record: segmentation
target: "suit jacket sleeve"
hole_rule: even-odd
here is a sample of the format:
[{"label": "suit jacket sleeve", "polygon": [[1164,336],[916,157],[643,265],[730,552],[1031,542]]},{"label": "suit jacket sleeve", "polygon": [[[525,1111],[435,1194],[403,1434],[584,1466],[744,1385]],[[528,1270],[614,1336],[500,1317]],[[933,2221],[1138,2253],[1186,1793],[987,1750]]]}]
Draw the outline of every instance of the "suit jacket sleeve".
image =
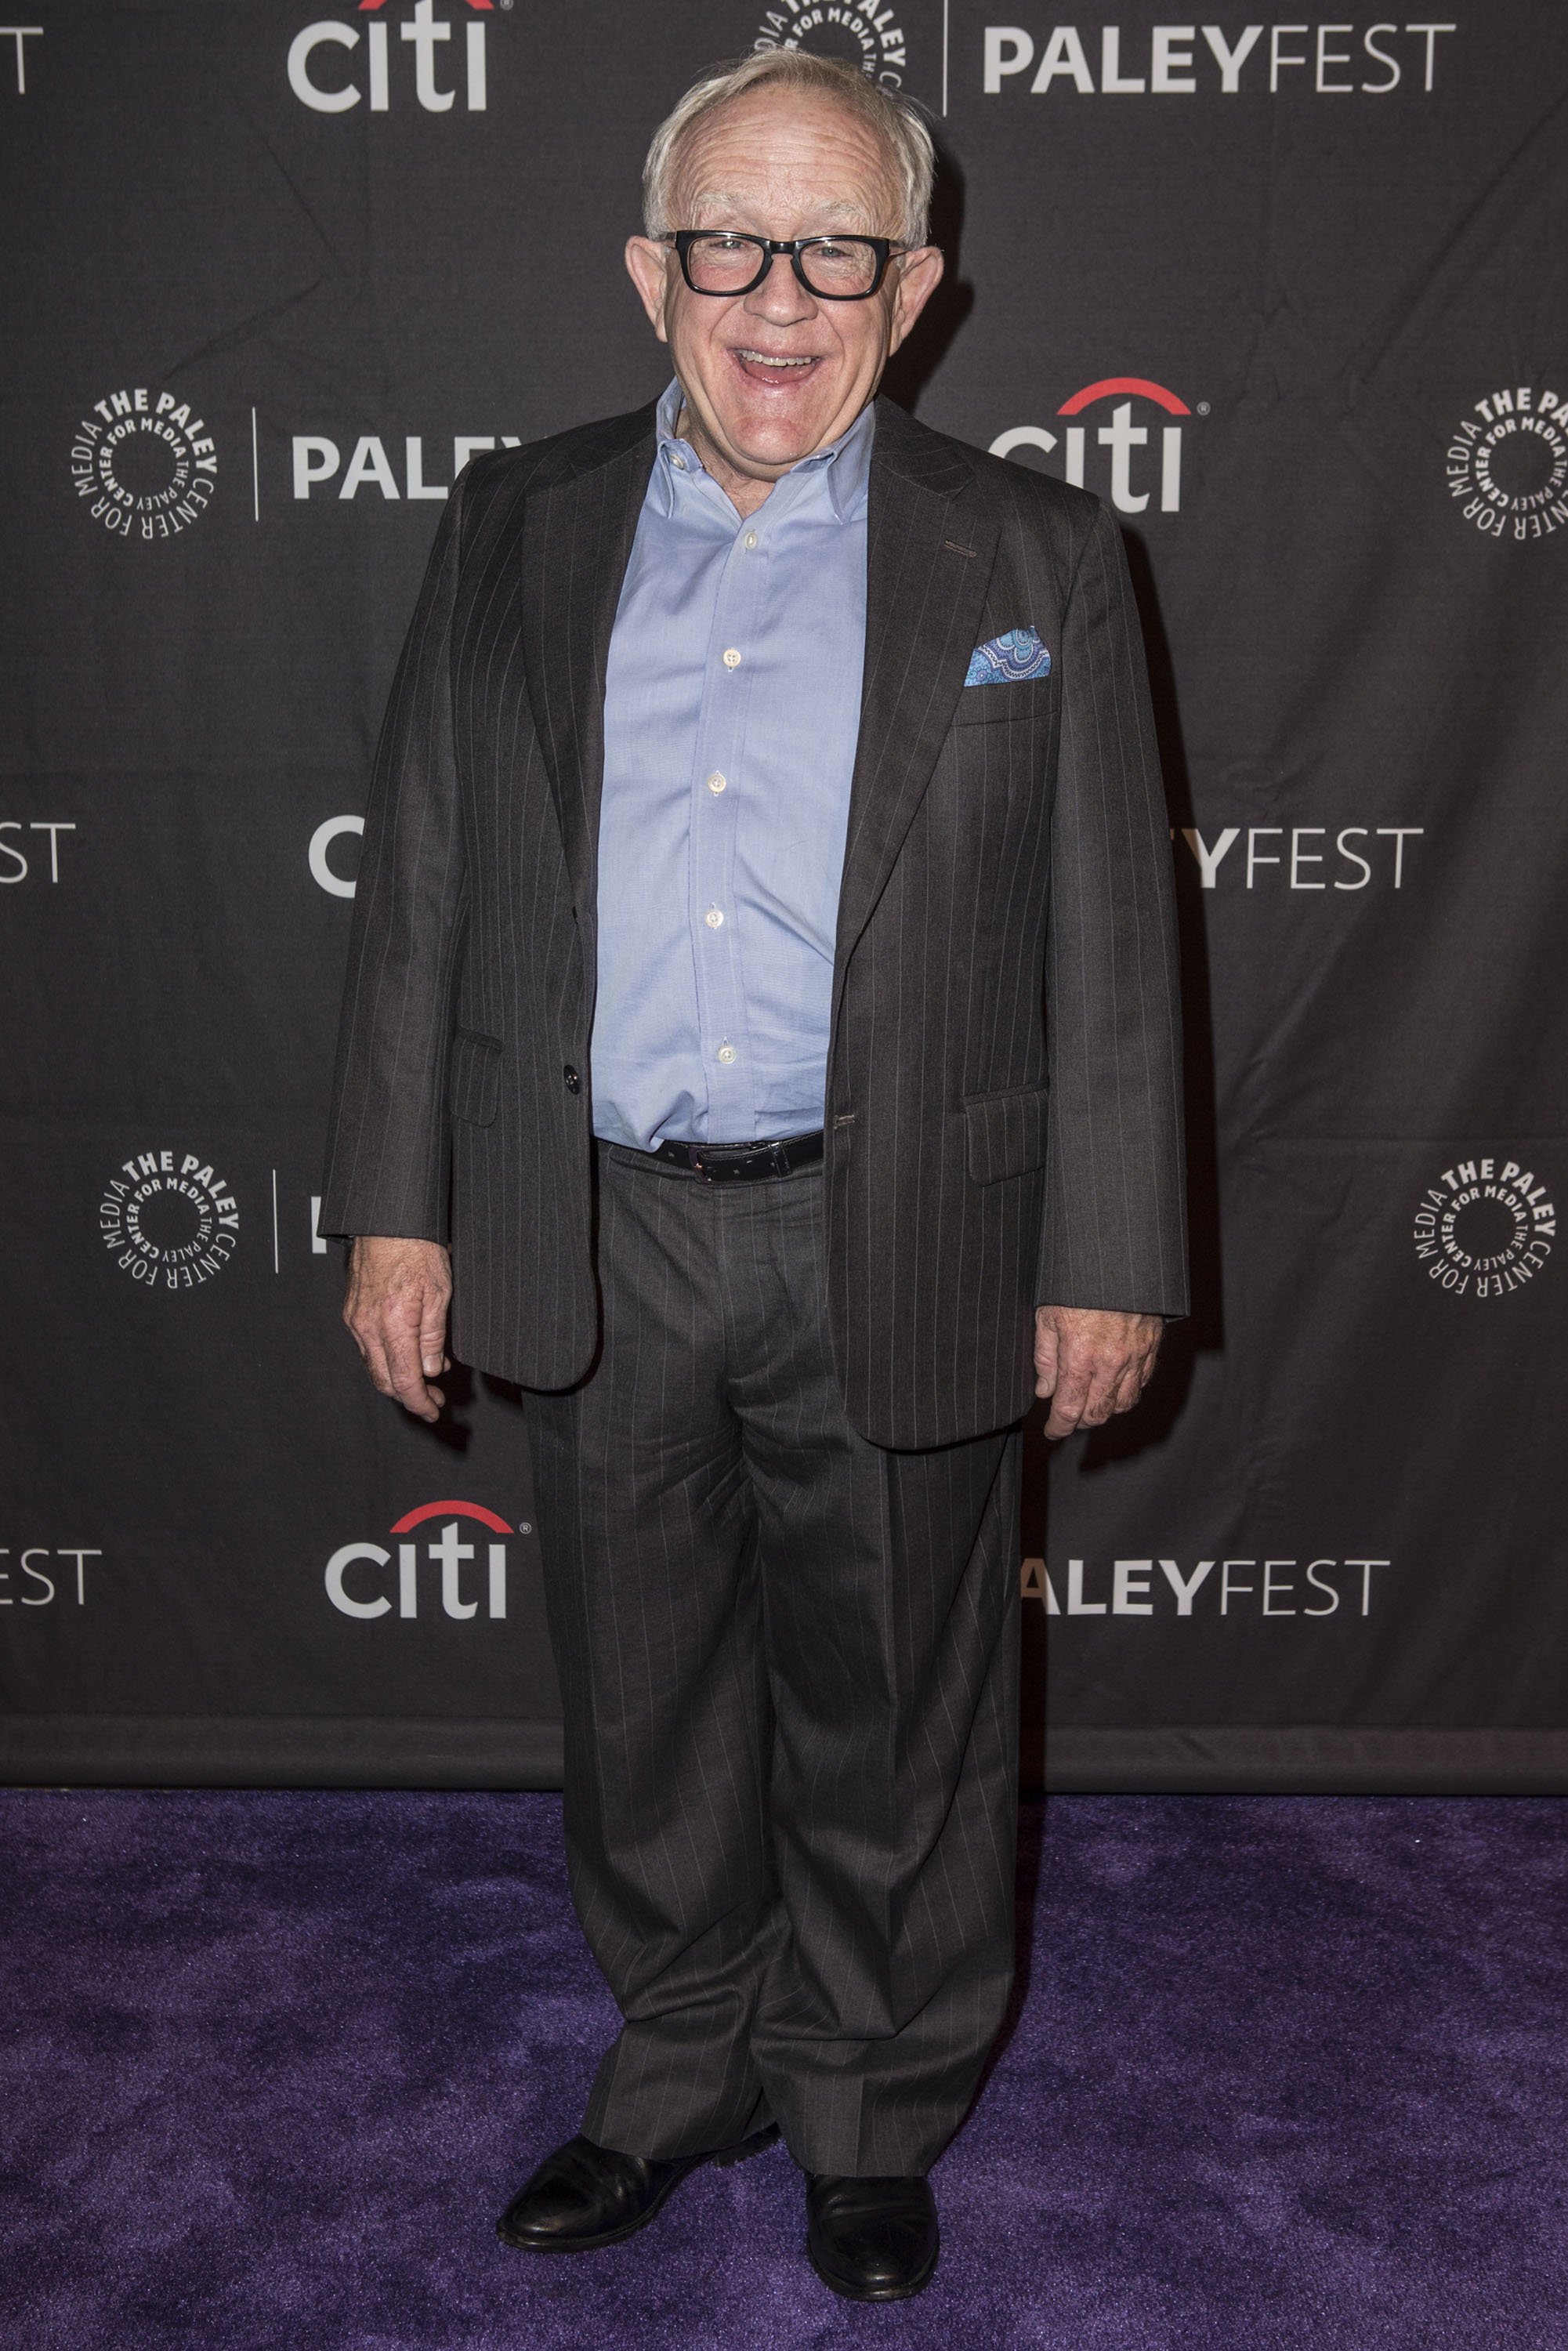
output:
[{"label": "suit jacket sleeve", "polygon": [[1181,1315],[1187,1309],[1181,1119],[1178,969],[1168,817],[1160,778],[1140,628],[1120,534],[1108,510],[1100,507],[1082,549],[1065,611],[1061,653],[1062,720],[1052,839],[1046,988],[1051,1112],[1047,1191],[1036,1301],[1046,1303]]},{"label": "suit jacket sleeve", "polygon": [[451,639],[468,479],[463,475],[446,506],[397,670],[376,753],[361,856],[342,1009],[319,1227],[325,1232],[448,1239],[451,1144],[445,1096],[468,889],[453,729]]}]

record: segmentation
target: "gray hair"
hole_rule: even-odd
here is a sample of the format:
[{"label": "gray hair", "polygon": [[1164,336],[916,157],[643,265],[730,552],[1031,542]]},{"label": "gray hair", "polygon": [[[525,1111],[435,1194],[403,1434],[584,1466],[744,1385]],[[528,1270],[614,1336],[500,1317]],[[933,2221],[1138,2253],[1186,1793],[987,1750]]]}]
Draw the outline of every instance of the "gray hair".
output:
[{"label": "gray hair", "polygon": [[695,129],[720,108],[756,89],[775,87],[831,97],[864,121],[882,143],[901,208],[897,239],[915,247],[925,244],[936,159],[930,131],[915,102],[882,89],[852,62],[796,48],[763,50],[710,69],[687,90],[655,132],[645,162],[643,183],[645,234],[653,237],[669,234],[677,225],[672,211],[683,154]]}]

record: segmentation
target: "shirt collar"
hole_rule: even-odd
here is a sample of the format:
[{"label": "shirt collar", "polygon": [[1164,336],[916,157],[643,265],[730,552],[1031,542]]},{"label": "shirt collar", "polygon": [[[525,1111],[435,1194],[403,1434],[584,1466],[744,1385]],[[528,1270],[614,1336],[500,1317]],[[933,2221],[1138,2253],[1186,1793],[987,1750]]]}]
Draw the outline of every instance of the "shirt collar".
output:
[{"label": "shirt collar", "polygon": [[[864,510],[875,422],[873,403],[869,403],[838,439],[799,464],[779,480],[768,504],[789,483],[806,481],[819,474],[825,474],[827,495],[837,520],[847,521]],[[656,416],[657,450],[656,471],[662,481],[664,511],[667,517],[674,513],[679,474],[709,478],[694,446],[674,432],[684,399],[679,381],[673,381],[658,402]]]}]

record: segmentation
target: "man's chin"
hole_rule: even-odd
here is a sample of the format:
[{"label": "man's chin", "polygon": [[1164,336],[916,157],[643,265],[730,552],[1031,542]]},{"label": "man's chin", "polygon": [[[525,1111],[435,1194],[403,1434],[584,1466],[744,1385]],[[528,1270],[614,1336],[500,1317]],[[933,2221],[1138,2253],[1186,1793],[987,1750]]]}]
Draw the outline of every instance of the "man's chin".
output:
[{"label": "man's chin", "polygon": [[816,453],[842,429],[833,415],[815,404],[813,410],[792,415],[780,415],[776,411],[726,420],[727,446],[738,469],[758,478],[774,478]]}]

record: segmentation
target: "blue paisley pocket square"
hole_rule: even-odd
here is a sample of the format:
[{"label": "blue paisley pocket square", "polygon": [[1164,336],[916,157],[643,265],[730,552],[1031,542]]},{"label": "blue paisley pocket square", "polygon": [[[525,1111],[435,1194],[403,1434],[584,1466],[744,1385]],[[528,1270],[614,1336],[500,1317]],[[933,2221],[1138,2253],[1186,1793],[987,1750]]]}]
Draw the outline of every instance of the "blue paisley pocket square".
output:
[{"label": "blue paisley pocket square", "polygon": [[977,647],[972,653],[965,681],[966,686],[1031,680],[1050,675],[1052,657],[1033,626],[1010,629]]}]

